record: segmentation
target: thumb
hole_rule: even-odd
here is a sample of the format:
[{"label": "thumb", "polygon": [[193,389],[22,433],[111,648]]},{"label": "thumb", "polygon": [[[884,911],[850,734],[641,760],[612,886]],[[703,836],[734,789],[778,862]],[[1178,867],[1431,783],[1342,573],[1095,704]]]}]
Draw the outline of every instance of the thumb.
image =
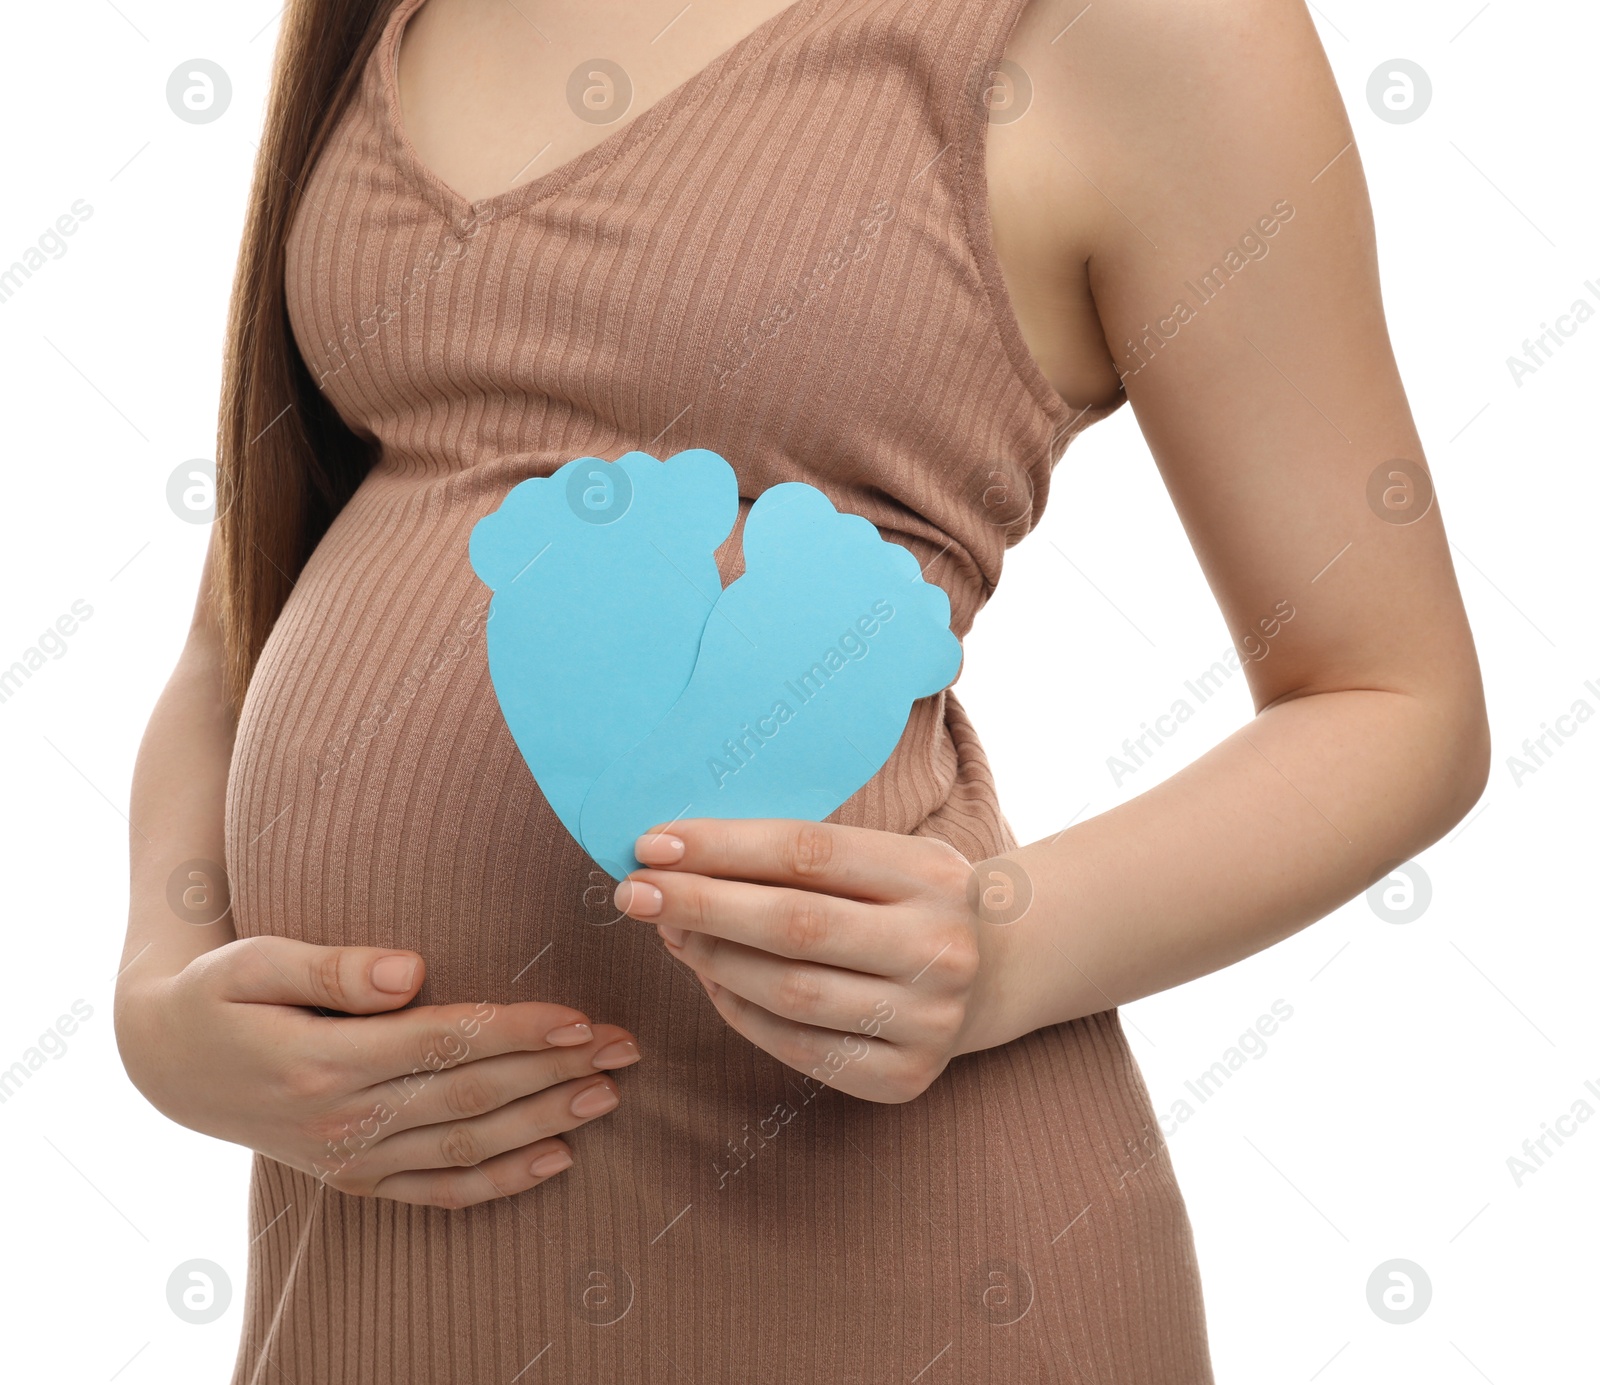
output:
[{"label": "thumb", "polygon": [[288,938],[267,935],[233,941],[207,955],[211,970],[227,1000],[305,1006],[356,1014],[376,1013],[398,1009],[415,995],[423,980],[424,962],[417,953],[401,950],[351,946],[322,946]]}]

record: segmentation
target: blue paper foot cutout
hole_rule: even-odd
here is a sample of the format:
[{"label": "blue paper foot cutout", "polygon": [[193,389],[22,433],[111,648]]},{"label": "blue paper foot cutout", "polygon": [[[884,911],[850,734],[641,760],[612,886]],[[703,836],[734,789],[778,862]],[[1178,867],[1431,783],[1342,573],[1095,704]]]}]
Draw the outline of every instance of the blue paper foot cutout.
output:
[{"label": "blue paper foot cutout", "polygon": [[498,510],[475,524],[469,550],[473,569],[495,593],[485,629],[492,685],[513,738],[549,803],[568,830],[578,838],[580,805],[599,774],[658,725],[688,683],[707,618],[722,589],[714,554],[738,517],[737,481],[727,462],[715,452],[694,448],[662,462],[636,451],[611,464],[595,458],[575,458],[549,477],[525,480],[510,491]]},{"label": "blue paper foot cutout", "polygon": [[946,688],[959,670],[962,646],[949,629],[950,609],[945,591],[924,581],[910,551],[884,540],[866,518],[837,512],[820,490],[787,482],[762,493],[748,516],[743,537],[746,572],[724,591],[709,616],[689,684],[664,718],[595,781],[581,810],[579,838],[593,859],[616,879],[639,865],[631,849],[636,836],[658,822],[687,817],[823,819],[879,771],[903,733],[913,701]]}]

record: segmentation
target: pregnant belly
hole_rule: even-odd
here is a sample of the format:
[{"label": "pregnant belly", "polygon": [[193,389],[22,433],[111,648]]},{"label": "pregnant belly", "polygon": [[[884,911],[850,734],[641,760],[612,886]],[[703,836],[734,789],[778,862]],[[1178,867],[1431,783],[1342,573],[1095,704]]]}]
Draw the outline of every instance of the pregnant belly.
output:
[{"label": "pregnant belly", "polygon": [[[313,556],[269,638],[242,709],[229,781],[226,834],[236,927],[241,936],[276,933],[316,943],[406,947],[422,953],[428,966],[421,1003],[538,998],[583,1005],[606,999],[595,993],[619,935],[609,882],[571,839],[541,796],[504,725],[487,673],[483,636],[489,596],[468,565],[466,539],[475,515],[422,496],[388,494],[369,483],[352,501]],[[596,953],[596,961],[577,970],[552,966],[556,948],[533,960],[557,938],[561,953]]]},{"label": "pregnant belly", "polygon": [[[631,1024],[618,1008],[638,1006],[641,992],[667,982],[699,987],[665,956],[651,930],[619,917],[611,905],[612,883],[561,826],[516,748],[489,681],[484,632],[490,594],[470,568],[470,529],[515,479],[467,474],[424,481],[376,473],[357,492],[311,557],[265,647],[242,708],[228,788],[226,837],[236,927],[240,935],[273,934],[324,944],[414,948],[427,962],[420,1003],[538,998],[576,1005],[596,1018]],[[994,796],[981,750],[952,698],[917,702],[901,742],[883,770],[836,814],[834,820],[904,832],[944,835],[974,858],[1001,849],[1000,822]],[[564,677],[563,651],[551,650],[550,677]]]},{"label": "pregnant belly", "polygon": [[[1128,1179],[1111,1156],[1146,1138],[1155,1116],[1113,1013],[1092,1017],[958,1060],[919,1101],[892,1107],[849,1099],[787,1068],[727,1026],[650,928],[614,914],[609,882],[558,823],[517,752],[490,686],[484,647],[485,592],[467,565],[466,534],[493,501],[480,495],[457,510],[436,496],[392,495],[364,486],[313,556],[272,634],[242,710],[227,798],[228,855],[238,933],[415,949],[427,962],[420,1003],[558,1001],[635,1032],[645,1060],[624,1077],[625,1100],[605,1121],[571,1135],[577,1166],[525,1203],[491,1203],[468,1214],[394,1212],[393,1205],[324,1191],[280,1172],[258,1182],[258,1235],[317,1238],[273,1247],[261,1264],[299,1263],[297,1247],[311,1246],[283,1322],[296,1340],[352,1341],[376,1360],[385,1347],[295,1324],[397,1291],[411,1303],[452,1295],[451,1318],[491,1342],[509,1321],[568,1323],[571,1270],[596,1255],[628,1269],[654,1335],[724,1302],[740,1305],[730,1339],[793,1354],[820,1324],[852,1324],[844,1358],[869,1362],[882,1345],[887,1380],[911,1358],[961,1360],[960,1379],[1027,1380],[1041,1358],[1090,1338],[1081,1304],[1112,1319],[1115,1340],[1169,1341],[1175,1280],[1194,1281],[1187,1221],[1163,1150]],[[942,835],[976,858],[1007,838],[978,742],[953,698],[923,700],[889,764],[838,816],[861,825]],[[1027,1327],[980,1311],[999,1262],[1028,1270]],[[913,1312],[891,1332],[862,1290],[875,1264],[889,1265]],[[522,1296],[496,1299],[470,1276],[440,1278],[438,1263],[469,1264],[492,1243],[500,1280]],[[538,1325],[497,1360],[494,1379],[511,1379],[548,1339]],[[1152,1367],[1117,1379],[1200,1381],[1198,1372]],[[779,1265],[783,1283],[752,1295],[749,1283]],[[923,1305],[936,1305],[939,1340],[929,1338]],[[413,1253],[424,1232],[442,1259]]]}]

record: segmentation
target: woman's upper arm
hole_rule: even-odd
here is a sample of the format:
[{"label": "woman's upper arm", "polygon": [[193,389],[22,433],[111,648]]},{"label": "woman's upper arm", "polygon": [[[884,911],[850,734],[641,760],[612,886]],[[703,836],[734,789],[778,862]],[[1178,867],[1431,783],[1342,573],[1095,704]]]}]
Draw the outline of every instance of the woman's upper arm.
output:
[{"label": "woman's upper arm", "polygon": [[1477,666],[1436,503],[1417,519],[1427,487],[1423,450],[1393,358],[1381,303],[1372,214],[1351,127],[1310,18],[1300,0],[1126,0],[1092,10],[1063,37],[1062,178],[1094,204],[1084,249],[1097,310],[1133,409],[1240,651],[1258,707],[1305,693],[1351,688],[1385,689],[1444,699],[1466,719],[1482,718]]}]

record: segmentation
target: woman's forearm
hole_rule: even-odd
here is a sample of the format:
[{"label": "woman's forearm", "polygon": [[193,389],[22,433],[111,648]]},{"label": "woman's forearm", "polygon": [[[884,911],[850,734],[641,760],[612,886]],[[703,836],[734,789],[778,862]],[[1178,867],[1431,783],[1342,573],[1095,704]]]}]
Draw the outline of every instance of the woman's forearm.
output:
[{"label": "woman's forearm", "polygon": [[235,939],[232,917],[226,910],[224,805],[235,726],[224,693],[221,638],[202,598],[191,633],[172,675],[152,711],[135,763],[130,805],[130,915],[116,995],[119,1022],[127,997],[148,981],[173,977],[196,957]]},{"label": "woman's forearm", "polygon": [[1127,803],[979,868],[982,1017],[964,1050],[974,1051],[1154,993],[1229,965],[1295,932],[1367,888],[1384,870],[1413,856],[1459,821],[1482,791],[1488,768],[1488,737],[1480,702],[1365,689],[1318,693],[1276,703],[1190,766]]}]

